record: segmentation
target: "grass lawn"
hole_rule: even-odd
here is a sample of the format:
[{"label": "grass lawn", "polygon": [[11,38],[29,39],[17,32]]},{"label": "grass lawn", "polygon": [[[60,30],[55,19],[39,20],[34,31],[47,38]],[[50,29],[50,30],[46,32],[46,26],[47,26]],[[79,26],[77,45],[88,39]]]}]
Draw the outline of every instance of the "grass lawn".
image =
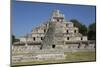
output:
[{"label": "grass lawn", "polygon": [[72,62],[79,61],[91,61],[96,60],[96,53],[94,52],[73,52],[75,53],[71,52],[73,53],[65,53],[66,57],[66,61]]},{"label": "grass lawn", "polygon": [[65,60],[50,60],[44,61],[40,61],[26,62],[21,62],[13,64],[14,66],[19,65],[32,65],[43,64],[47,64],[60,63],[64,63],[75,62],[88,61],[95,61],[96,59],[96,53],[94,52],[68,52],[63,54],[67,55],[66,56]]}]

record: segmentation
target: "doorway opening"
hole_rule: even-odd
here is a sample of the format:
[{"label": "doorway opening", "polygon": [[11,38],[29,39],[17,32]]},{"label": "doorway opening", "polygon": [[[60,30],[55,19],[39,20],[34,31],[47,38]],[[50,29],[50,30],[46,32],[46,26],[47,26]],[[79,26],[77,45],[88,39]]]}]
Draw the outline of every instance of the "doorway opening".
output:
[{"label": "doorway opening", "polygon": [[53,43],[52,48],[55,48],[55,45]]}]

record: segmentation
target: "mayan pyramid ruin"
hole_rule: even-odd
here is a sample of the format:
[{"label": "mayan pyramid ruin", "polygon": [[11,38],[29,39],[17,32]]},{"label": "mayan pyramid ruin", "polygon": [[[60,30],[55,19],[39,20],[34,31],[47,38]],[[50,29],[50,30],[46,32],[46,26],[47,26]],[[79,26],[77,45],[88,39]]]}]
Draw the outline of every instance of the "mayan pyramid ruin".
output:
[{"label": "mayan pyramid ruin", "polygon": [[83,36],[80,32],[79,34],[79,29],[76,27],[75,27],[73,23],[68,21],[67,19],[66,21],[64,14],[63,14],[58,10],[54,10],[52,13],[52,14],[48,20],[48,21],[35,28],[33,28],[31,33],[25,36],[23,36],[19,37],[20,42],[15,42],[12,46],[12,62],[14,63],[18,62],[33,61],[45,60],[56,59],[64,59],[65,57],[64,52],[73,52],[90,51],[95,51],[95,42],[89,41],[88,40],[87,36]]}]

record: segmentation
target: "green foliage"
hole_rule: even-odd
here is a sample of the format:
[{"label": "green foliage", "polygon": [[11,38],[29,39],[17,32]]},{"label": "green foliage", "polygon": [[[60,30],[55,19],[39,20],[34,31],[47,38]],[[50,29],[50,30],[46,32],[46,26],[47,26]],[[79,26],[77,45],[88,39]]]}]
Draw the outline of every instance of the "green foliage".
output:
[{"label": "green foliage", "polygon": [[12,45],[13,44],[15,40],[15,36],[13,34],[11,37],[12,41]]},{"label": "green foliage", "polygon": [[87,27],[79,22],[79,21],[75,19],[71,19],[73,20],[69,20],[74,24],[74,26],[79,28],[79,33],[81,33],[83,35],[87,35]]},{"label": "green foliage", "polygon": [[13,35],[11,36],[12,44],[15,42],[18,42],[20,40],[16,38],[15,35]]},{"label": "green foliage", "polygon": [[88,28],[88,39],[91,40],[96,40],[96,23],[95,22],[91,24],[90,24]]},{"label": "green foliage", "polygon": [[89,25],[87,29],[86,25],[81,24],[78,20],[74,19],[71,19],[73,20],[70,20],[73,24],[74,22],[74,26],[79,28],[79,33],[81,33],[83,35],[87,35],[89,40],[96,40],[96,23],[95,22]]}]

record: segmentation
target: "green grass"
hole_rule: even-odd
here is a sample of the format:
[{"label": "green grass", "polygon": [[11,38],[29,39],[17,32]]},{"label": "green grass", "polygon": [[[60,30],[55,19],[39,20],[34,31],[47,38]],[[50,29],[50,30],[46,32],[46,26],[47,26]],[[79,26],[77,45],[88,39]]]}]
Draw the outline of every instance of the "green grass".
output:
[{"label": "green grass", "polygon": [[66,61],[72,62],[77,61],[89,61],[96,60],[96,56],[95,52],[76,52],[72,53],[65,53],[66,57]]},{"label": "green grass", "polygon": [[34,64],[32,65],[37,64],[48,64],[57,63],[61,63],[74,62],[87,61],[95,61],[96,59],[96,53],[94,52],[68,52],[63,54],[67,55],[66,56],[65,60],[51,60],[43,61],[39,61],[25,62],[21,62],[13,64],[14,65],[31,65]]}]

